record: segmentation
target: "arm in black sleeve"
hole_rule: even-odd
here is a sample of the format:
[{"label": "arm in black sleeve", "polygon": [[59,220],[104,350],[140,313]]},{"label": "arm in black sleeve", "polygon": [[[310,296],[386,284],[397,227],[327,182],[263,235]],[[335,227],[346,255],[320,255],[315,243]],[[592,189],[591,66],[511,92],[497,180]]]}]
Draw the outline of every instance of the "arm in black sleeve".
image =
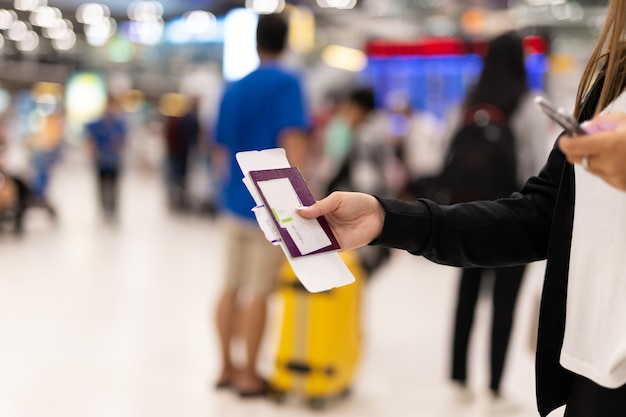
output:
[{"label": "arm in black sleeve", "polygon": [[546,164],[538,176],[530,178],[520,192],[503,199],[458,204],[449,206],[441,206],[425,199],[409,202],[378,198],[385,211],[385,219],[381,235],[372,244],[404,249],[415,255],[421,255],[435,262],[448,265],[464,267],[499,267],[526,263],[546,258],[556,201],[565,162],[565,158],[556,145]]}]

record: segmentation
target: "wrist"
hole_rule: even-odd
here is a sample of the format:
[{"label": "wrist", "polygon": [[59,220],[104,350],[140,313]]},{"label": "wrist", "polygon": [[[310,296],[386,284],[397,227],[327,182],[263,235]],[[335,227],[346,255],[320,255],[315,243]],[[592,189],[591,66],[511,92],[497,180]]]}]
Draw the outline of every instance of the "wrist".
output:
[{"label": "wrist", "polygon": [[378,212],[377,210],[378,218],[378,227],[376,235],[376,240],[381,234],[383,229],[386,213],[384,208],[378,199],[374,199],[377,206]]}]

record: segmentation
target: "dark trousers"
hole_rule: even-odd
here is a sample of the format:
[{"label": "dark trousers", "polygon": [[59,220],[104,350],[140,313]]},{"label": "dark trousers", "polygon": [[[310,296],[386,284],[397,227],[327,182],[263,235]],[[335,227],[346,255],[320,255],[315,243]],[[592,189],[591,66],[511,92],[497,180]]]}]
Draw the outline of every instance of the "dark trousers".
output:
[{"label": "dark trousers", "polygon": [[14,182],[17,189],[17,200],[15,206],[14,231],[15,233],[19,234],[23,232],[23,228],[24,216],[29,204],[32,199],[32,193],[30,189],[25,182],[20,179],[15,177],[9,178]]},{"label": "dark trousers", "polygon": [[107,217],[113,217],[116,213],[117,205],[118,183],[118,173],[116,170],[106,169],[98,169],[98,189],[101,206],[104,212]]},{"label": "dark trousers", "polygon": [[[495,269],[495,280],[492,297],[493,305],[492,319],[490,363],[491,369],[490,388],[493,392],[498,393],[502,376],[514,315],[515,306],[525,269],[525,265]],[[474,313],[479,293],[482,276],[485,270],[481,268],[468,268],[463,270],[459,286],[454,333],[452,363],[452,379],[462,383],[466,383],[467,371],[467,357],[469,340],[474,318]]]},{"label": "dark trousers", "polygon": [[186,206],[187,173],[188,171],[188,156],[186,154],[181,156],[170,156],[168,159],[168,192],[171,205],[177,208],[182,208]]},{"label": "dark trousers", "polygon": [[586,378],[576,375],[574,379],[572,387],[566,408],[565,417],[622,417],[626,415],[626,385],[616,389],[611,389],[603,387]]}]

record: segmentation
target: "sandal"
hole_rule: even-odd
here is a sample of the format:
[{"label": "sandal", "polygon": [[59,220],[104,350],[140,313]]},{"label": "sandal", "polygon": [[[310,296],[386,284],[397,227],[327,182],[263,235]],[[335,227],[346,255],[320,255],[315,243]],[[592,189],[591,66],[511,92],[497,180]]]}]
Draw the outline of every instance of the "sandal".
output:
[{"label": "sandal", "polygon": [[231,378],[220,381],[218,381],[215,385],[215,389],[218,390],[223,390],[227,389],[232,388],[232,383]]},{"label": "sandal", "polygon": [[270,384],[266,380],[262,380],[262,387],[258,389],[254,390],[239,390],[239,398],[252,398],[265,397],[272,392],[272,388]]}]

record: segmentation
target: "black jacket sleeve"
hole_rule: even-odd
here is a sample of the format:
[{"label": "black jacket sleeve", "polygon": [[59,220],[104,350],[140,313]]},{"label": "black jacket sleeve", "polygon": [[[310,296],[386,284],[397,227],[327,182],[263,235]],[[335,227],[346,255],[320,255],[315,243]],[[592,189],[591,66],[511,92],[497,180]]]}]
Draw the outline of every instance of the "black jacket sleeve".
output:
[{"label": "black jacket sleeve", "polygon": [[556,201],[566,160],[560,150],[555,145],[546,164],[538,176],[530,178],[521,190],[506,198],[496,200],[465,203],[447,206],[442,206],[425,199],[409,202],[378,198],[386,213],[382,233],[372,244],[404,249],[415,255],[422,255],[437,263],[462,267],[499,267],[526,263],[546,258],[550,239],[550,233]]}]

